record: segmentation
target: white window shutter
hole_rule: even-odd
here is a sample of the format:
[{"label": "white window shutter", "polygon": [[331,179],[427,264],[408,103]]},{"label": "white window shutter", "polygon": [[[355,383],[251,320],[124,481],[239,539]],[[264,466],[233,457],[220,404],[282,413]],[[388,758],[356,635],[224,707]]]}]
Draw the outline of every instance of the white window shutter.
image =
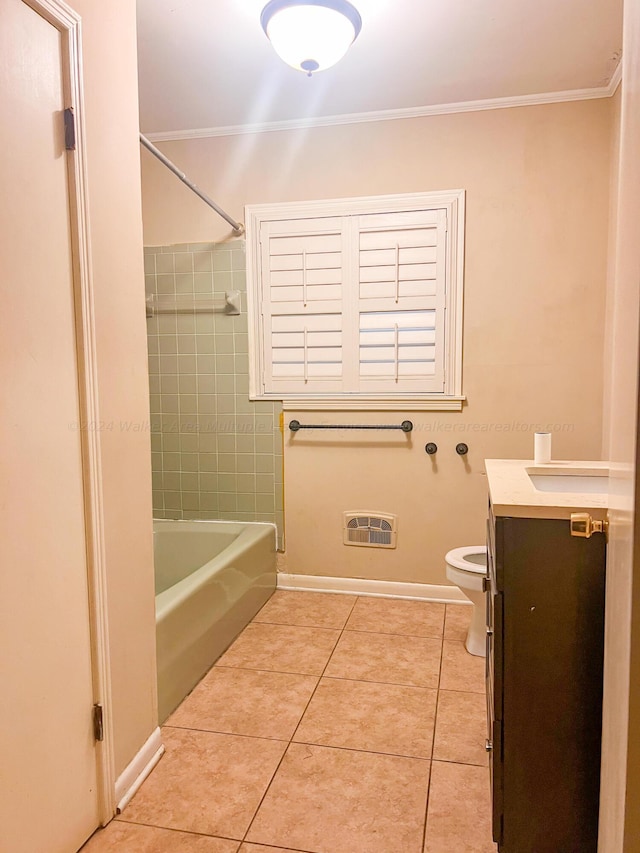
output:
[{"label": "white window shutter", "polygon": [[433,210],[364,215],[358,218],[359,248],[359,390],[363,393],[398,393],[443,392],[445,380],[445,318],[447,210]]},{"label": "white window shutter", "polygon": [[340,393],[343,389],[343,330],[342,309],[344,270],[344,250],[341,217],[329,217],[297,220],[284,220],[263,223],[260,232],[261,252],[263,332],[265,356],[264,371],[264,392],[273,394],[308,393]]},{"label": "white window shutter", "polygon": [[387,402],[391,409],[404,401],[416,403],[442,399],[442,408],[452,411],[461,408],[462,295],[464,236],[464,191],[262,205],[247,208],[248,283],[250,324],[251,397],[287,399],[363,408],[367,403]]}]

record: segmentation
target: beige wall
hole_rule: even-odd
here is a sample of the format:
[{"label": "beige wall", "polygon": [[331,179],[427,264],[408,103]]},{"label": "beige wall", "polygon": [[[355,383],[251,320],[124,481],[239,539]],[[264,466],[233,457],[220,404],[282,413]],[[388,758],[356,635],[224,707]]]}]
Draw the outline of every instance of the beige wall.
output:
[{"label": "beige wall", "polygon": [[116,775],[120,773],[144,743],[157,724],[155,656],[155,631],[152,558],[150,445],[148,431],[122,431],[119,424],[127,422],[142,424],[148,423],[148,392],[141,218],[138,125],[135,0],[113,0],[106,5],[85,0],[71,0],[83,20],[83,37],[92,267],[95,296],[100,411],[103,424],[101,435],[111,668]]},{"label": "beige wall", "polygon": [[[445,583],[443,556],[453,546],[483,542],[486,506],[484,457],[531,457],[535,426],[558,425],[552,448],[556,458],[601,458],[602,364],[608,211],[611,101],[601,100],[368,124],[167,143],[161,149],[234,216],[241,218],[244,204],[293,200],[465,188],[467,195],[464,359],[464,391],[469,401],[463,413],[313,414],[314,421],[388,422],[410,417],[417,426],[410,441],[396,434],[365,441],[364,434],[298,436],[285,447],[286,568],[290,572]],[[143,159],[143,207],[146,244],[221,238],[229,228],[145,152]],[[395,552],[342,546],[341,512],[350,509],[373,509],[399,514],[399,544]],[[440,448],[435,463],[424,453],[425,442],[434,440]],[[467,464],[454,451],[459,440],[470,446]],[[309,414],[290,412],[286,416],[308,421]]]},{"label": "beige wall", "polygon": [[610,502],[610,530],[607,565],[607,598],[603,738],[603,748],[600,853],[637,853],[640,849],[640,637],[640,525],[635,511],[638,488],[636,464],[637,444],[638,324],[640,294],[640,243],[638,237],[640,207],[640,0],[626,0],[624,9],[623,80],[617,117],[619,127],[613,173],[615,208],[608,296],[606,370],[605,420],[609,456],[614,464]]}]

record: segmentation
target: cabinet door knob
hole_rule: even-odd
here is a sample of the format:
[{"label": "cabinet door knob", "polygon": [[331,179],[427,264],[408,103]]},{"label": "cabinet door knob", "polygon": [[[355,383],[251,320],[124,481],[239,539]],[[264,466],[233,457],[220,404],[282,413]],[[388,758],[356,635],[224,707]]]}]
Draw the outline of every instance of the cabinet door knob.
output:
[{"label": "cabinet door knob", "polygon": [[604,533],[606,537],[608,533],[609,524],[608,520],[601,520],[593,519],[589,513],[583,512],[571,514],[570,525],[570,530],[571,536],[583,538],[589,538],[595,533]]}]

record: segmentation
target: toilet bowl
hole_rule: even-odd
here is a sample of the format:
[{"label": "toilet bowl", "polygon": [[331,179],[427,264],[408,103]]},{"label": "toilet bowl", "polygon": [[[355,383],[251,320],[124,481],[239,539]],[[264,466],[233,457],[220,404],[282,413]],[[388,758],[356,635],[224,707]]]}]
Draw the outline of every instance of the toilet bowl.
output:
[{"label": "toilet bowl", "polygon": [[464,594],[473,604],[473,613],[465,644],[467,651],[476,656],[486,656],[486,631],[485,598],[483,587],[483,579],[486,575],[487,561],[487,551],[486,546],[467,546],[454,549],[448,552],[445,557],[447,578],[461,589]]}]

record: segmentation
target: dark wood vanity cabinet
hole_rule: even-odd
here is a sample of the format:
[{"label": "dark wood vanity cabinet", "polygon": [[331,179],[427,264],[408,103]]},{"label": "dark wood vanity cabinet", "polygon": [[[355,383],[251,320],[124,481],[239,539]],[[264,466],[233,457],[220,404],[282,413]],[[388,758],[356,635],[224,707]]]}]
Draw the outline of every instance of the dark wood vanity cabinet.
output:
[{"label": "dark wood vanity cabinet", "polygon": [[571,537],[569,520],[493,517],[490,507],[488,526],[487,634],[487,677],[488,745],[491,772],[494,838],[501,853],[597,853],[604,633],[605,537],[599,533],[588,539]]}]

